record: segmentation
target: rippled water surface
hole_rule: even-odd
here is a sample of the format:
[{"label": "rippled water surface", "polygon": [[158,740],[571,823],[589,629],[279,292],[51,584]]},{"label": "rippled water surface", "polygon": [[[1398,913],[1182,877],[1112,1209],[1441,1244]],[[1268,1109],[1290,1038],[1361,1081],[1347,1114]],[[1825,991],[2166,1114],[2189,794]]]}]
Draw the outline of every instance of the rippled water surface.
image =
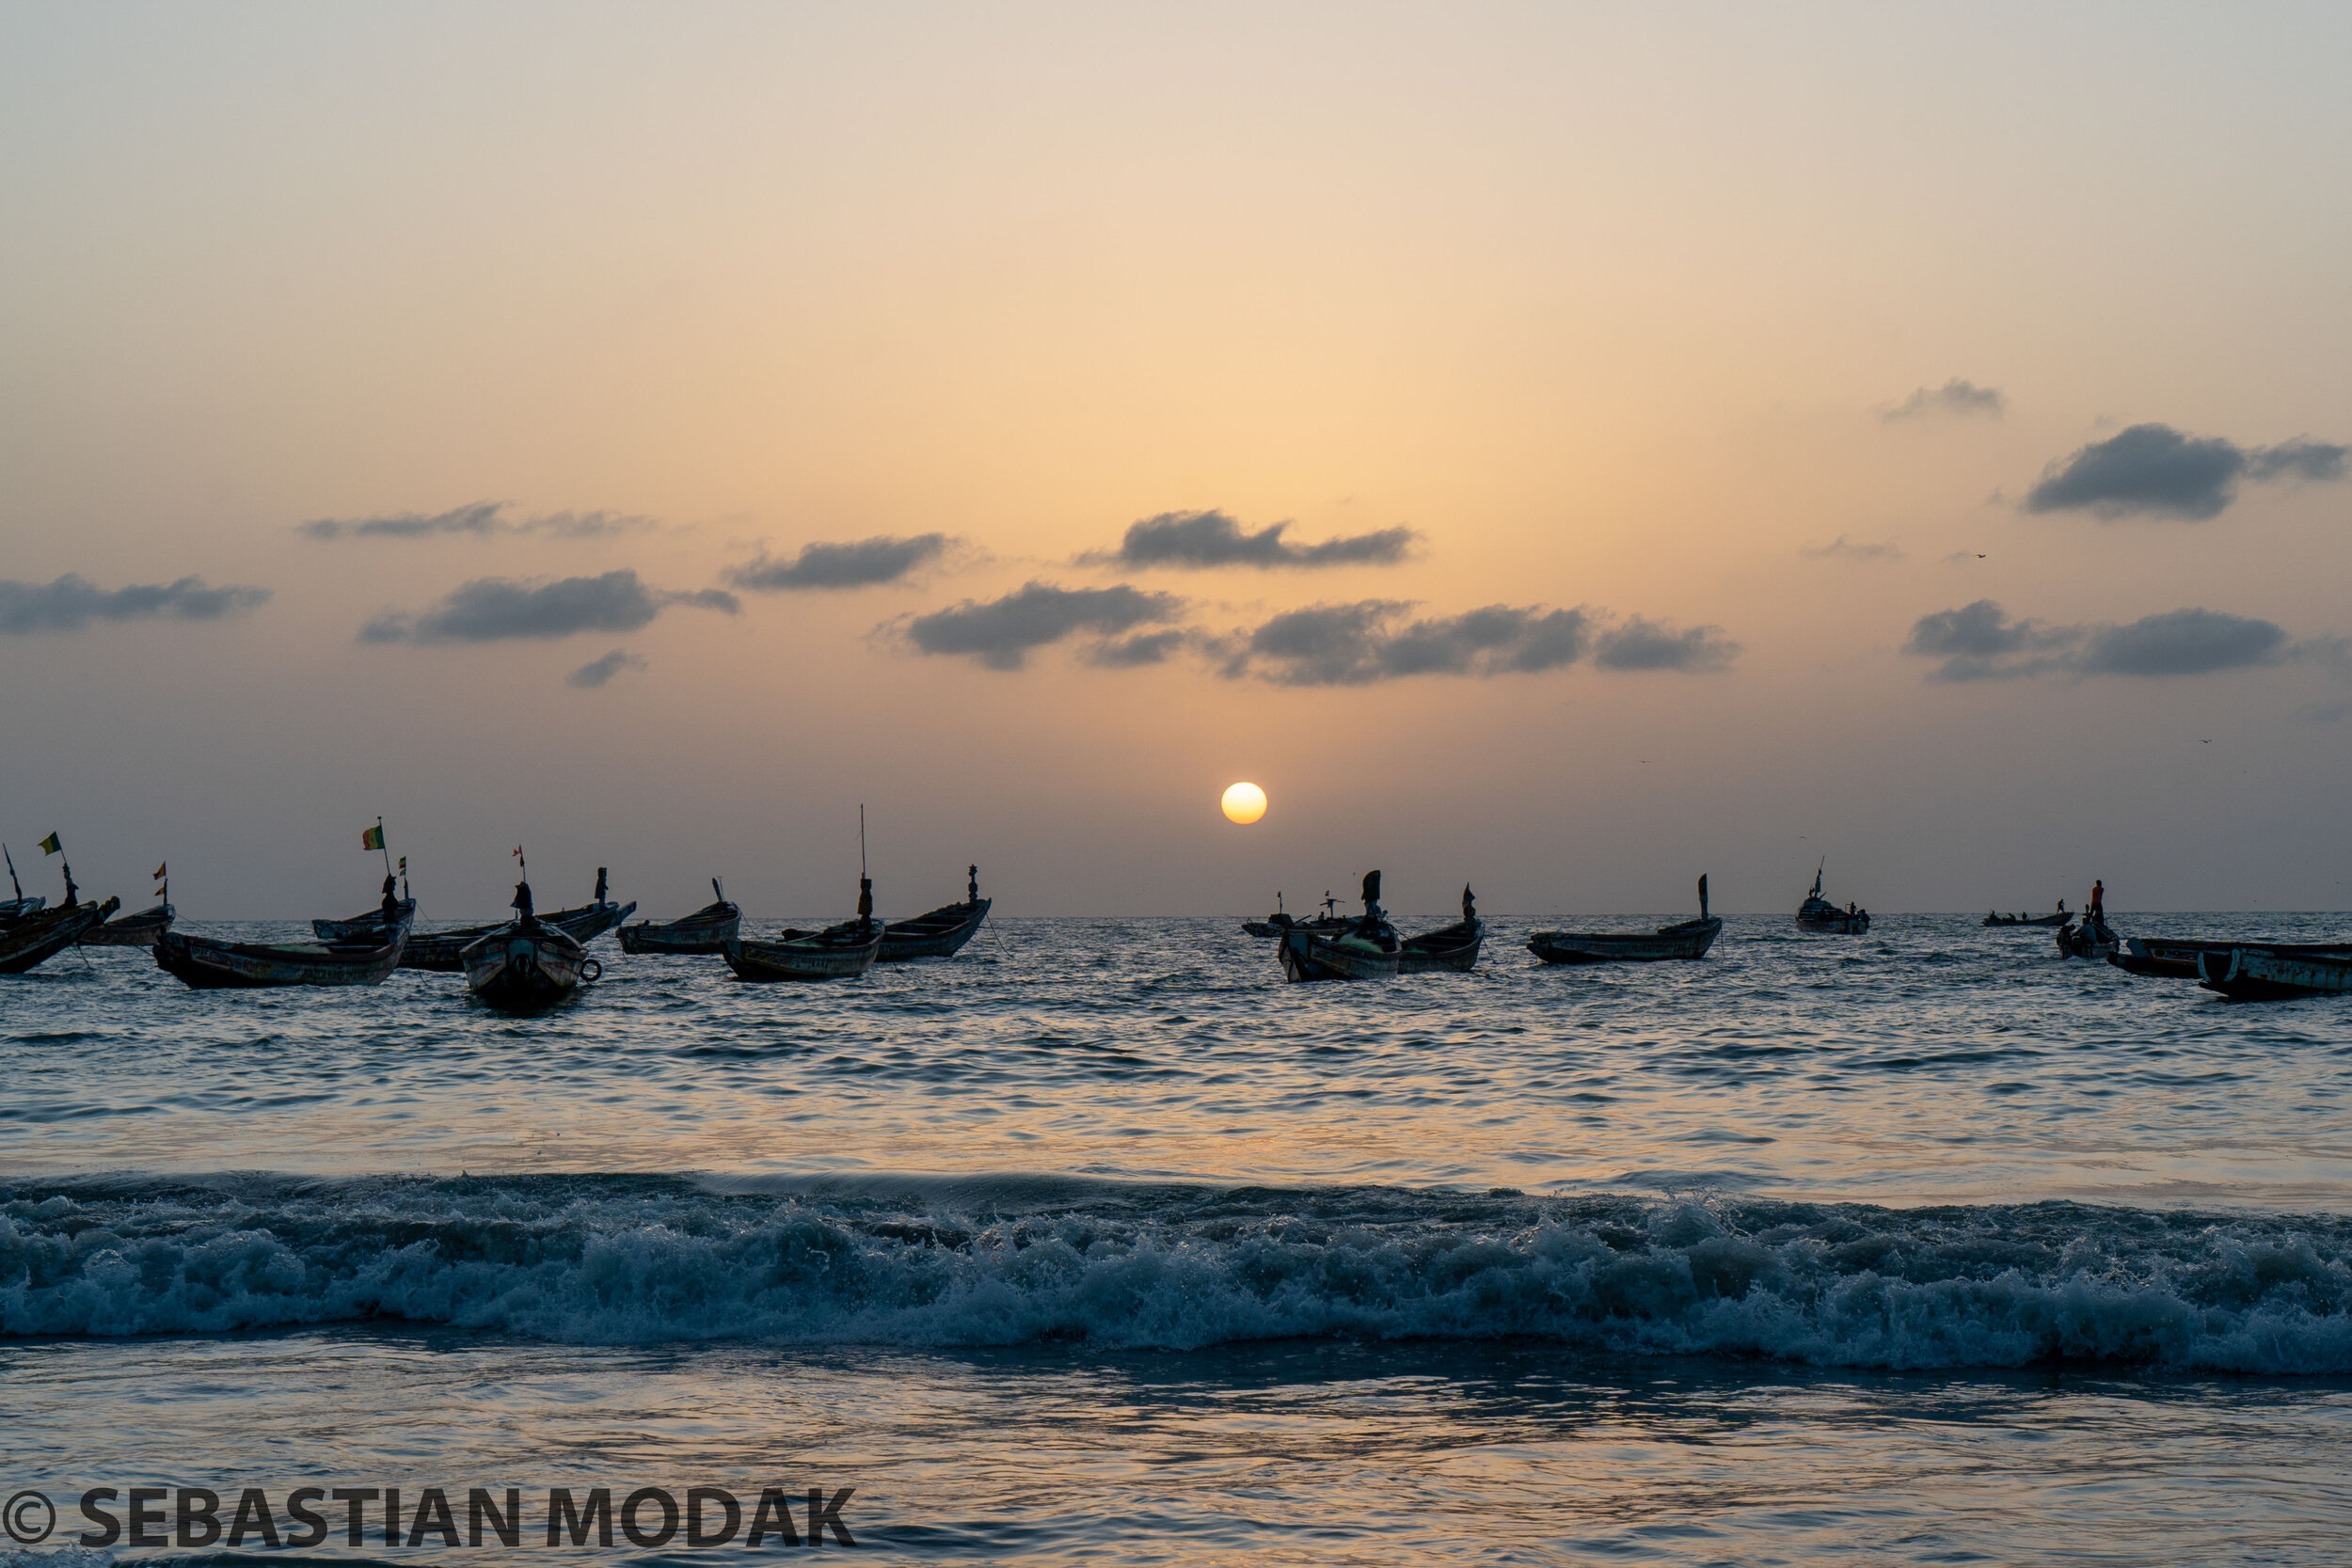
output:
[{"label": "rippled water surface", "polygon": [[[2323,1561],[2351,1517],[2340,1462],[2352,1400],[2352,1006],[2325,1000],[2250,1007],[2055,956],[2047,933],[1897,916],[1865,939],[1804,938],[1780,918],[1736,919],[1705,963],[1547,970],[1502,921],[1478,972],[1372,986],[1292,986],[1233,921],[995,921],[964,955],[822,987],[742,987],[714,960],[622,957],[574,1005],[521,1021],[475,1008],[455,976],[400,974],[378,990],[191,993],[135,952],[99,950],[0,984],[0,1371],[9,1485],[394,1483],[857,1485],[850,1519],[879,1555],[1222,1562],[1398,1560]],[[2336,938],[2352,918],[2198,916],[2127,922],[2135,932]]]}]

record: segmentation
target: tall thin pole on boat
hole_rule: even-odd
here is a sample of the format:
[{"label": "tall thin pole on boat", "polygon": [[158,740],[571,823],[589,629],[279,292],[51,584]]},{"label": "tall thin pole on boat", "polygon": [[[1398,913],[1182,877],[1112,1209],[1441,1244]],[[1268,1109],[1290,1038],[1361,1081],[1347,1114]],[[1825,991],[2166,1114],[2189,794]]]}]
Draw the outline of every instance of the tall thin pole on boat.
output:
[{"label": "tall thin pole on boat", "polygon": [[866,808],[861,802],[860,812],[861,879],[865,879],[868,876],[867,867],[866,831]]},{"label": "tall thin pole on boat", "polygon": [[376,825],[377,847],[384,856],[388,880],[393,876],[393,871],[388,847],[383,831],[383,817],[379,815]]},{"label": "tall thin pole on boat", "polygon": [[8,853],[4,845],[0,845],[0,856],[5,856],[16,899],[21,902],[24,896],[19,879],[13,864],[12,854]]}]

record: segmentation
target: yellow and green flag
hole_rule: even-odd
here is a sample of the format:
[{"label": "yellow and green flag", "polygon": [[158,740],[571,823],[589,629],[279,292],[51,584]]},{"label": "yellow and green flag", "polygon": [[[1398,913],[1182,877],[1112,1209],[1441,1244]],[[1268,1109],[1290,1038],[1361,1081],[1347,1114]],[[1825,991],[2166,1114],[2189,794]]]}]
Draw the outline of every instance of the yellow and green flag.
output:
[{"label": "yellow and green flag", "polygon": [[385,847],[384,832],[380,823],[368,829],[363,832],[362,845],[363,851],[379,851]]},{"label": "yellow and green flag", "polygon": [[60,853],[62,848],[60,837],[57,833],[54,832],[39,842],[39,847],[45,855]]},{"label": "yellow and green flag", "polygon": [[155,872],[151,874],[151,879],[160,881],[166,879],[167,872],[167,862],[160,864]]}]

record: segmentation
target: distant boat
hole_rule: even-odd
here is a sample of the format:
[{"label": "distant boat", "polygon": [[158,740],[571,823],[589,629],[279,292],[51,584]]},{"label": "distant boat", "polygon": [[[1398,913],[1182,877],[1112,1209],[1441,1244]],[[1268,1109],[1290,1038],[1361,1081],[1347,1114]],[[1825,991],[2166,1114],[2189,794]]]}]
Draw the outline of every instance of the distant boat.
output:
[{"label": "distant boat", "polygon": [[2201,955],[2249,949],[2282,956],[2352,957],[2352,943],[2288,943],[2217,940],[2132,938],[2123,939],[2117,951],[2107,954],[2107,962],[2135,975],[2196,981],[2201,978],[2200,961]]},{"label": "distant boat", "polygon": [[1983,927],[2055,927],[2063,926],[2074,917],[2066,911],[2062,899],[2056,912],[2047,915],[2034,916],[2022,913],[2003,914],[1996,911],[1990,912],[1979,922]]},{"label": "distant boat", "polygon": [[870,878],[861,875],[857,917],[816,931],[787,928],[770,939],[734,939],[723,944],[723,959],[740,980],[757,983],[830,980],[862,975],[876,960],[883,941],[883,926],[873,918]]},{"label": "distant boat", "polygon": [[[313,919],[310,923],[314,936],[323,941],[334,942],[384,942],[389,927],[385,911],[380,907],[348,919]],[[398,922],[413,925],[417,903],[412,897],[404,897],[396,901]]]},{"label": "distant boat", "polygon": [[2311,996],[2352,994],[2352,955],[2331,956],[2309,952],[2294,953],[2249,944],[2200,953],[2200,985],[2234,1001],[2286,1000]]},{"label": "distant boat", "polygon": [[1473,893],[1466,884],[1462,896],[1463,918],[1454,924],[1402,940],[1399,949],[1398,974],[1409,974],[1438,972],[1469,972],[1474,969],[1483,942],[1485,928],[1475,911]]},{"label": "distant boat", "polygon": [[558,1004],[576,993],[582,982],[600,978],[601,965],[587,957],[582,942],[533,915],[526,868],[525,878],[517,882],[513,904],[517,918],[476,939],[463,949],[460,959],[469,992],[486,1006],[508,1011],[535,1011]]},{"label": "distant boat", "polygon": [[1795,915],[1795,922],[1800,929],[1820,934],[1865,934],[1870,927],[1870,917],[1867,911],[1851,905],[1842,910],[1821,896],[1822,870],[1825,866],[1825,859],[1821,866],[1817,866],[1817,875],[1810,891]]},{"label": "distant boat", "polygon": [[111,917],[119,907],[119,899],[110,896],[102,903],[72,901],[54,910],[38,909],[0,927],[0,974],[23,974],[78,942]]},{"label": "distant boat", "polygon": [[940,907],[920,915],[884,925],[876,961],[887,963],[928,958],[954,956],[975,935],[987,916],[993,901],[978,895],[976,864],[968,866],[967,899],[961,903]]},{"label": "distant boat", "polygon": [[1278,950],[1287,979],[1295,982],[1394,978],[1400,972],[1402,943],[1378,903],[1381,873],[1375,869],[1365,874],[1362,886],[1363,915],[1334,930],[1321,930],[1298,924],[1282,930]]},{"label": "distant boat", "polygon": [[1663,927],[1650,932],[1607,933],[1539,932],[1531,937],[1526,946],[1547,964],[1580,965],[1616,961],[1695,960],[1704,958],[1722,930],[1723,919],[1709,915],[1708,879],[1704,874],[1697,884],[1702,913],[1698,918]]},{"label": "distant boat", "polygon": [[2111,959],[2121,949],[2122,939],[2105,920],[2102,912],[2095,909],[2086,912],[2079,927],[2072,919],[2056,932],[2055,942],[2061,957],[2091,958],[2106,958]]},{"label": "distant boat", "polygon": [[741,909],[725,898],[720,880],[714,877],[711,882],[716,901],[670,923],[643,922],[619,927],[615,935],[623,952],[633,954],[708,955],[720,953],[726,942],[739,935]]},{"label": "distant boat", "polygon": [[[465,949],[483,937],[504,928],[502,923],[413,934],[400,964],[405,969],[447,973],[463,970]],[[619,925],[639,907],[635,902],[618,906],[605,898],[608,882],[606,868],[598,867],[594,902],[537,917],[540,923],[583,944]]]},{"label": "distant boat", "polygon": [[258,989],[290,987],[375,986],[396,968],[408,927],[399,925],[385,942],[246,943],[227,942],[173,931],[160,932],[152,946],[155,964],[195,989]]},{"label": "distant boat", "polygon": [[84,946],[115,946],[153,947],[160,936],[168,930],[176,918],[176,911],[169,901],[167,884],[155,906],[108,922],[87,932],[78,942]]},{"label": "distant boat", "polygon": [[1350,918],[1337,915],[1336,911],[1339,900],[1327,894],[1323,905],[1325,913],[1312,919],[1303,921],[1282,910],[1282,896],[1278,891],[1278,910],[1263,921],[1244,921],[1242,927],[1246,934],[1258,938],[1277,937],[1291,929],[1301,928],[1334,933],[1353,923]]}]

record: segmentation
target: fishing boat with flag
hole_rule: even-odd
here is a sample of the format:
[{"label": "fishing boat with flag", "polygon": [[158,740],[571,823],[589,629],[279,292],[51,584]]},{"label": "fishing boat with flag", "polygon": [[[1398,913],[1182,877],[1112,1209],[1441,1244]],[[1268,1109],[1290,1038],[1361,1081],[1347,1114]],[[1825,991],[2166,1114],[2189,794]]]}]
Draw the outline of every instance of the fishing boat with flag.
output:
[{"label": "fishing boat with flag", "polygon": [[[608,899],[608,871],[598,866],[592,902],[537,917],[537,922],[582,945],[618,926],[638,909],[635,901],[619,905]],[[412,937],[401,963],[401,968],[451,974],[465,969],[464,951],[477,940],[504,927],[491,923],[420,933]]]},{"label": "fishing boat with flag", "polygon": [[573,996],[583,983],[601,977],[601,964],[587,957],[582,942],[535,917],[521,847],[514,851],[520,874],[513,898],[516,919],[472,941],[462,951],[461,961],[469,992],[485,1005],[504,1011],[533,1011],[551,1006]]},{"label": "fishing boat with flag", "polygon": [[1379,903],[1381,874],[1376,868],[1365,874],[1362,884],[1363,915],[1330,932],[1295,926],[1281,932],[1278,951],[1287,979],[1295,982],[1394,978],[1400,972],[1402,943]]},{"label": "fishing boat with flag", "polygon": [[[45,908],[45,899],[27,900],[18,885],[13,905],[21,909],[29,902],[33,907],[0,927],[0,974],[22,974],[36,967],[77,942],[114,915],[120,900],[111,895],[101,903],[82,902],[59,834],[53,832],[39,843],[44,854],[59,854],[64,880],[64,902],[56,909]],[[8,862],[14,886],[12,858]]]},{"label": "fishing boat with flag", "polygon": [[1820,895],[1825,857],[1817,871],[1812,886],[1795,916],[1795,923],[1800,929],[1819,934],[1865,934],[1869,930],[1871,920],[1868,911],[1851,904],[1842,910]]},{"label": "fishing boat with flag", "polygon": [[170,902],[167,863],[158,866],[151,879],[159,882],[156,904],[145,910],[113,919],[86,933],[79,941],[82,946],[112,946],[152,947],[161,935],[169,930],[177,912]]}]

